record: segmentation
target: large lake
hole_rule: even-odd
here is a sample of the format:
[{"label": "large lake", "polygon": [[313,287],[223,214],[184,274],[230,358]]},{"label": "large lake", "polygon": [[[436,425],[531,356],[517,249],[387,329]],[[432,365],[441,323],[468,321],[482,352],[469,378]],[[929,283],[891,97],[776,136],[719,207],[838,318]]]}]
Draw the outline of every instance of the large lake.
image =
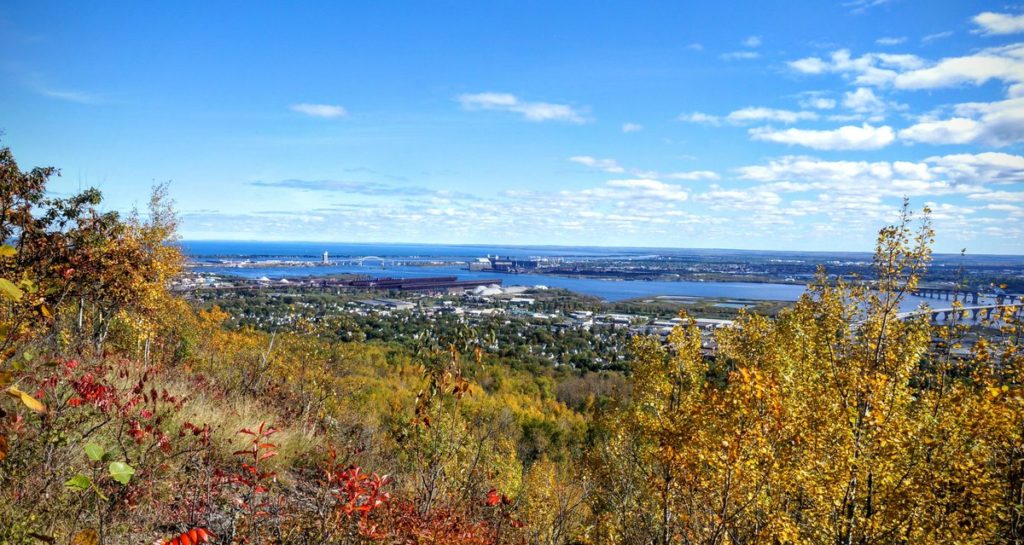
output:
[{"label": "large lake", "polygon": [[[505,286],[545,286],[565,289],[610,301],[659,296],[680,296],[754,300],[795,301],[806,290],[802,285],[767,283],[620,280],[566,277],[542,274],[501,274],[471,271],[453,266],[404,266],[391,263],[387,259],[400,259],[404,261],[464,260],[487,255],[589,257],[625,257],[664,254],[664,250],[635,249],[493,246],[410,245],[394,244],[347,244],[197,241],[183,243],[183,248],[190,257],[203,264],[200,271],[252,278],[269,278],[319,276],[347,273],[383,277],[456,276],[461,279],[500,279]],[[260,265],[259,261],[276,259],[317,261],[324,250],[328,250],[332,261],[365,256],[380,256],[385,261],[367,260],[364,265],[342,264],[298,266]],[[242,267],[220,264],[221,260],[236,261],[251,258],[258,264]],[[902,305],[909,310],[928,300],[911,297]],[[686,250],[685,252],[715,255],[716,250]],[[943,302],[931,301],[933,306],[944,306]]]}]

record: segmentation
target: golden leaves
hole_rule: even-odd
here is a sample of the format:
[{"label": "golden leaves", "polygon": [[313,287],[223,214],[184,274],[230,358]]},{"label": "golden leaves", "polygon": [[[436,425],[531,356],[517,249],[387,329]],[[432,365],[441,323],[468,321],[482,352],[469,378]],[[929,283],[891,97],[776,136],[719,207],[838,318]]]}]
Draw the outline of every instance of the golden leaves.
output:
[{"label": "golden leaves", "polygon": [[24,295],[24,293],[19,287],[9,280],[0,277],[0,292],[5,298],[16,302],[21,300]]},{"label": "golden leaves", "polygon": [[[1024,434],[1024,399],[1013,386],[1024,374],[1014,336],[1003,332],[998,348],[991,341],[976,343],[972,359],[948,367],[932,349],[933,334],[944,348],[961,346],[961,338],[931,329],[926,320],[897,320],[900,297],[918,282],[930,257],[930,229],[926,221],[915,236],[905,214],[900,223],[881,232],[876,259],[877,282],[833,280],[822,273],[808,295],[774,319],[742,315],[736,327],[717,333],[718,360],[704,360],[682,327],[673,332],[668,350],[656,342],[634,341],[633,402],[620,418],[624,436],[613,438],[650,479],[649,487],[639,486],[633,509],[653,509],[637,516],[658,518],[659,506],[671,514],[664,534],[680,534],[698,542],[723,533],[742,537],[743,542],[869,542],[885,540],[884,531],[896,531],[910,542],[930,544],[998,535],[1001,514],[1007,509],[997,467],[1004,458],[998,446]],[[715,506],[730,514],[730,519],[693,506]],[[964,368],[980,369],[967,375]]]},{"label": "golden leaves", "polygon": [[14,386],[11,386],[6,390],[7,394],[20,400],[25,406],[34,411],[41,414],[46,414],[46,408],[44,404],[37,400],[29,394],[21,390]]},{"label": "golden leaves", "polygon": [[82,530],[75,534],[71,541],[71,545],[99,545],[100,542],[98,534],[94,529],[88,528]]}]

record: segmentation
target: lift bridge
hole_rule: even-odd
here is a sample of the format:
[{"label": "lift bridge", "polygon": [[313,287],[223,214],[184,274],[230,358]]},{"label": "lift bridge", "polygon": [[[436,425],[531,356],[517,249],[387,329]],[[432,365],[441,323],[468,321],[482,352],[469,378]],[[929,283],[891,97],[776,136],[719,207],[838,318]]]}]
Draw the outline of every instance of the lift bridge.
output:
[{"label": "lift bridge", "polygon": [[334,260],[334,263],[339,264],[355,265],[363,267],[364,266],[385,267],[389,265],[394,265],[396,260],[373,255],[369,256],[365,256]]}]

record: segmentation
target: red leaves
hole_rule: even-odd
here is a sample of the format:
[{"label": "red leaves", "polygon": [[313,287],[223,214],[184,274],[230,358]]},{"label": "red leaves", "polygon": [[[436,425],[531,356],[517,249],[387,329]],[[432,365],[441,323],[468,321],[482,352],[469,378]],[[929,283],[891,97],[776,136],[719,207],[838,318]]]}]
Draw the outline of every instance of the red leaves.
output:
[{"label": "red leaves", "polygon": [[105,413],[108,410],[114,400],[114,393],[111,388],[98,382],[92,372],[84,374],[78,379],[72,383],[72,387],[77,394],[79,401],[73,406],[77,406],[83,403],[88,403],[93,405]]},{"label": "red leaves", "polygon": [[133,419],[129,422],[129,426],[128,434],[139,444],[145,436],[146,432],[141,426],[139,422]]},{"label": "red leaves", "polygon": [[213,534],[206,529],[197,527],[190,530],[175,537],[161,542],[156,542],[160,545],[195,545],[212,541],[217,538]]},{"label": "red leaves", "polygon": [[504,505],[510,505],[511,501],[509,497],[503,494],[500,494],[496,489],[492,488],[487,492],[485,500],[485,505],[491,507],[498,506],[499,504]]},{"label": "red leaves", "polygon": [[200,444],[207,447],[211,445],[211,427],[207,424],[205,424],[201,427],[186,421],[182,425],[178,433],[178,437],[183,437],[191,433],[192,436],[198,438]]},{"label": "red leaves", "polygon": [[250,516],[261,517],[269,515],[265,508],[270,504],[266,501],[261,501],[260,496],[265,496],[269,491],[269,482],[276,476],[275,472],[261,470],[259,466],[261,462],[277,455],[276,445],[265,441],[270,436],[277,432],[276,428],[266,426],[264,421],[255,430],[247,428],[240,429],[239,434],[251,435],[250,447],[233,452],[237,456],[243,456],[248,460],[241,462],[241,471],[232,480],[245,488],[244,496],[233,499],[235,503],[242,509],[249,512]]},{"label": "red leaves", "polygon": [[337,502],[334,508],[341,518],[348,519],[358,516],[357,531],[361,536],[371,539],[382,539],[388,535],[387,529],[381,527],[380,522],[370,517],[389,505],[392,496],[382,489],[391,482],[388,475],[380,476],[376,473],[366,474],[357,466],[352,465],[345,467],[336,463],[336,452],[332,447],[329,451],[329,462],[324,470],[325,479],[321,484],[329,490]]},{"label": "red leaves", "polygon": [[259,462],[277,455],[276,445],[268,442],[264,442],[264,440],[278,431],[278,430],[272,427],[266,427],[265,422],[261,422],[260,426],[254,430],[246,428],[241,429],[238,433],[249,435],[253,437],[248,448],[240,450],[234,452],[235,455],[246,456],[252,458],[252,465],[256,466]]},{"label": "red leaves", "polygon": [[494,529],[484,521],[475,521],[456,510],[443,508],[433,509],[422,515],[412,502],[405,501],[398,504],[391,511],[391,530],[390,534],[397,543],[443,543],[449,545],[487,545],[496,543]]},{"label": "red leaves", "polygon": [[340,472],[336,469],[327,471],[327,481],[330,485],[337,486],[339,491],[334,494],[339,503],[339,509],[346,515],[358,515],[365,518],[372,511],[385,505],[390,499],[390,494],[381,490],[390,480],[387,475],[382,477],[374,473],[369,475],[361,472],[360,468],[356,466],[352,466]]},{"label": "red leaves", "polygon": [[278,432],[278,430],[272,427],[266,427],[265,422],[261,422],[258,428],[254,430],[246,428],[241,429],[239,433],[253,436],[259,438],[266,438]]},{"label": "red leaves", "polygon": [[495,509],[483,519],[477,519],[472,514],[453,505],[436,507],[422,512],[415,502],[400,498],[394,498],[384,490],[390,482],[390,477],[364,472],[356,465],[343,466],[334,464],[335,454],[332,449],[329,454],[331,460],[324,472],[325,478],[323,484],[337,500],[335,507],[339,523],[355,524],[348,527],[364,538],[396,543],[434,543],[450,545],[486,545],[498,542],[502,527],[521,527],[522,523],[511,518],[510,513],[512,500],[495,489],[489,490],[483,503]]}]

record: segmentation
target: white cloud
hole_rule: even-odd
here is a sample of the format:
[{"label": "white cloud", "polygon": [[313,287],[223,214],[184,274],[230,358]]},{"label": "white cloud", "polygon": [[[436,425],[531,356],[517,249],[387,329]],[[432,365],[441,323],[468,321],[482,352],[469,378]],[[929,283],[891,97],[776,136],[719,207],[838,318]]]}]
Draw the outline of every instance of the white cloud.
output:
[{"label": "white cloud", "polygon": [[972,21],[981,28],[977,31],[986,35],[1003,35],[1024,32],[1024,15],[1014,15],[1002,13],[984,12],[975,16]]},{"label": "white cloud", "polygon": [[876,87],[891,86],[901,89],[932,89],[967,84],[979,86],[991,80],[998,80],[1011,84],[1024,82],[1024,42],[1004,46],[984,49],[969,55],[945,58],[934,63],[910,54],[869,53],[854,58],[847,49],[836,50],[828,58],[810,57],[788,62],[789,68],[804,74],[838,73],[858,85]]},{"label": "white cloud", "polygon": [[907,37],[884,37],[876,39],[875,42],[876,44],[886,46],[890,46],[899,45],[907,41]]},{"label": "white cloud", "polygon": [[680,186],[672,184],[667,184],[656,180],[648,179],[622,179],[620,180],[611,180],[607,182],[607,186],[615,188],[619,188],[631,190],[636,192],[642,197],[668,200],[673,201],[684,201],[688,199],[688,193]]},{"label": "white cloud", "polygon": [[[1024,156],[997,153],[937,156],[918,162],[825,161],[809,157],[788,157],[739,169],[737,179],[702,190],[668,182],[671,175],[639,175],[632,170],[609,181],[574,190],[506,191],[492,198],[483,196],[455,201],[432,196],[413,199],[395,199],[390,192],[374,192],[363,200],[324,207],[301,201],[281,205],[284,210],[228,218],[192,213],[185,218],[190,233],[201,232],[210,239],[227,230],[239,237],[251,237],[272,227],[290,235],[324,240],[358,230],[376,238],[430,242],[478,242],[512,242],[536,244],[582,243],[575,233],[585,232],[607,244],[634,245],[655,235],[668,244],[685,245],[701,235],[703,241],[724,240],[740,231],[745,241],[763,240],[765,245],[815,238],[850,247],[870,244],[870,234],[881,224],[891,222],[903,195],[914,197],[915,204],[932,201],[937,228],[944,241],[953,233],[977,232],[987,226],[1019,223],[1024,196],[1016,183],[1024,178]],[[1020,232],[985,234],[1008,248],[1019,248]],[[967,207],[940,197],[944,195],[971,196]],[[712,179],[710,171],[694,171],[677,177]],[[595,163],[606,167],[618,164],[594,158]],[[859,240],[855,244],[843,238],[852,236]]]},{"label": "white cloud", "polygon": [[[569,158],[569,161],[606,172],[615,174],[628,173],[640,179],[653,180],[660,178],[679,180],[710,180],[719,179],[719,175],[715,171],[705,170],[700,170],[662,174],[654,171],[631,168],[627,169],[622,166],[614,159],[602,159],[589,156],[574,156]],[[620,183],[619,187],[623,187]]]},{"label": "white cloud", "polygon": [[1024,156],[1010,154],[998,152],[985,152],[976,154],[956,154],[930,157],[924,160],[929,166],[929,170],[933,175],[958,182],[981,184],[1007,184],[1024,182]]},{"label": "white cloud", "polygon": [[14,73],[15,77],[19,78],[23,84],[34,92],[42,96],[53,99],[82,104],[98,104],[104,101],[101,95],[68,88],[60,88],[49,85],[39,73],[31,73],[23,74],[17,68],[12,66],[10,70]]},{"label": "white cloud", "polygon": [[678,172],[665,174],[663,177],[667,179],[680,180],[716,180],[721,177],[716,172],[707,170],[699,170],[697,171]]},{"label": "white cloud", "polygon": [[545,121],[564,121],[574,123],[584,123],[588,120],[583,113],[568,105],[542,102],[526,102],[511,94],[486,92],[488,93],[464,94],[457,97],[458,101],[463,108],[470,111],[486,110],[511,112],[520,114],[527,120],[536,122]]},{"label": "white cloud", "polygon": [[622,173],[626,170],[617,163],[614,159],[600,159],[589,156],[574,156],[569,158],[569,161],[574,162],[589,167],[599,169],[606,172],[613,173]]},{"label": "white cloud", "polygon": [[893,0],[849,0],[842,5],[851,9],[851,13],[863,13],[871,8],[886,4]]},{"label": "white cloud", "polygon": [[760,53],[753,51],[736,51],[732,52],[726,53],[720,55],[720,58],[724,60],[749,60],[756,59],[760,57]]},{"label": "white cloud", "polygon": [[679,115],[678,120],[689,122],[712,125],[720,125],[723,121],[736,125],[740,125],[758,122],[772,121],[790,124],[804,120],[818,120],[818,114],[811,111],[796,111],[759,107],[746,107],[729,113],[724,118],[715,115],[698,112]]},{"label": "white cloud", "polygon": [[680,114],[677,119],[681,121],[704,124],[710,124],[712,125],[719,124],[721,120],[718,116],[713,115],[700,112],[695,112],[687,114]]},{"label": "white cloud", "polygon": [[1024,142],[1024,97],[989,103],[964,103],[955,106],[953,110],[955,117],[944,119],[936,119],[924,118],[917,123],[899,132],[899,138],[913,142],[936,144],[959,144],[978,143],[1001,147]]},{"label": "white cloud", "polygon": [[798,72],[808,74],[839,73],[853,78],[854,83],[861,85],[869,85],[876,86],[888,84],[902,71],[919,68],[925,64],[923,60],[914,55],[906,54],[870,53],[854,58],[847,49],[840,49],[832,53],[828,59],[824,59],[817,57],[810,57],[788,62],[789,67]]},{"label": "white cloud", "polygon": [[817,57],[810,57],[788,62],[787,63],[790,67],[798,72],[809,74],[821,74],[829,71],[831,67],[829,63]]},{"label": "white cloud", "polygon": [[973,194],[975,199],[1005,200],[1011,198],[1006,192],[988,189],[992,186],[1015,184],[1024,180],[1024,156],[987,152],[978,154],[959,154],[931,157],[919,162],[897,161],[827,161],[805,156],[788,156],[763,164],[740,167],[737,171],[739,178],[762,183],[762,189],[779,193],[819,192],[823,195],[841,196],[868,201],[886,197],[962,195]]},{"label": "white cloud", "polygon": [[[478,197],[454,203],[443,199],[396,199],[391,195],[377,195],[355,202],[323,206],[293,203],[288,213],[276,212],[249,215],[238,227],[247,234],[272,226],[290,233],[303,229],[298,223],[299,215],[314,217],[319,224],[305,232],[321,239],[357,230],[393,239],[427,241],[438,242],[437,236],[445,237],[444,242],[476,241],[483,243],[501,236],[508,242],[531,243],[572,242],[572,238],[561,238],[566,228],[585,229],[609,242],[626,233],[631,236],[621,242],[638,241],[652,234],[679,236],[681,231],[691,232],[687,225],[718,225],[724,218],[704,217],[685,212],[680,208],[690,197],[681,186],[656,180],[624,176],[618,179],[579,190],[549,191],[506,191],[494,197]],[[195,229],[204,219],[190,215],[187,219],[190,229]],[[288,220],[295,224],[286,228]]]},{"label": "white cloud", "polygon": [[994,191],[988,191],[979,193],[969,194],[968,198],[972,200],[977,200],[993,202],[1002,202],[1006,203],[1013,202],[1024,202],[1024,192]]},{"label": "white cloud", "polygon": [[768,212],[775,212],[782,199],[777,193],[762,189],[726,189],[713,184],[707,191],[694,196],[694,201],[710,203],[711,208],[717,210],[725,209]]},{"label": "white cloud", "polygon": [[621,128],[622,132],[627,133],[639,132],[643,130],[643,126],[639,124],[627,122],[623,124]]},{"label": "white cloud", "polygon": [[985,206],[986,210],[1001,212],[1009,212],[1011,215],[1018,216],[1024,215],[1024,210],[1021,206],[1008,204],[989,204]]},{"label": "white cloud", "polygon": [[871,88],[860,87],[852,91],[844,93],[842,105],[856,115],[838,116],[833,117],[841,117],[845,120],[865,119],[872,122],[879,122],[885,119],[888,110],[902,110],[907,109],[907,105],[888,102],[877,96]]},{"label": "white cloud", "polygon": [[750,129],[749,134],[755,140],[803,146],[819,150],[873,150],[882,148],[892,143],[895,138],[895,133],[891,127],[887,126],[876,127],[866,123],[861,126],[845,126],[830,130],[819,130],[797,129],[776,130],[769,127],[763,127]]},{"label": "white cloud", "polygon": [[825,109],[830,110],[835,108],[837,104],[835,99],[820,96],[818,93],[810,92],[800,99],[800,105],[804,108]]},{"label": "white cloud", "polygon": [[334,118],[345,117],[349,114],[344,107],[337,105],[319,104],[302,103],[290,105],[290,109],[296,112],[314,117],[327,118],[327,119]]},{"label": "white cloud", "polygon": [[970,143],[977,139],[980,132],[979,123],[971,119],[963,118],[952,118],[944,120],[921,122],[905,129],[900,130],[898,134],[900,139],[912,142],[935,144],[965,144]]},{"label": "white cloud", "polygon": [[815,120],[818,116],[816,113],[807,111],[793,111],[760,107],[749,107],[734,111],[726,116],[727,121],[738,124],[763,121],[775,121],[790,124],[802,120]]},{"label": "white cloud", "polygon": [[95,104],[101,102],[95,95],[88,93],[70,90],[61,90],[44,88],[37,89],[40,94],[47,97],[65,101],[83,104]]},{"label": "white cloud", "polygon": [[745,39],[742,44],[747,47],[754,48],[758,47],[762,45],[762,41],[760,37],[752,35]]},{"label": "white cloud", "polygon": [[704,48],[702,44],[694,42],[686,46],[687,49],[695,51],[703,51]]},{"label": "white cloud", "polygon": [[[826,161],[804,156],[789,156],[773,160],[766,164],[741,167],[737,170],[741,178],[763,182],[799,183],[804,185],[794,186],[794,190],[822,189],[842,184],[857,185],[866,179],[889,181],[893,176],[892,164],[886,161],[871,162],[863,161]],[[918,178],[922,178],[919,172]]]},{"label": "white cloud", "polygon": [[894,77],[891,82],[895,87],[903,89],[930,89],[955,86],[963,84],[982,85],[991,80],[999,80],[1010,83],[1024,82],[1024,42],[1003,47],[985,49],[973,54],[965,56],[946,58],[931,66],[907,71]]},{"label": "white cloud", "polygon": [[921,42],[926,44],[934,41],[950,37],[955,33],[952,31],[943,31],[927,35],[921,38]]},{"label": "white cloud", "polygon": [[862,87],[850,92],[845,92],[843,100],[843,107],[859,113],[871,113],[880,111],[885,109],[885,103],[875,95],[873,91],[869,88]]}]

